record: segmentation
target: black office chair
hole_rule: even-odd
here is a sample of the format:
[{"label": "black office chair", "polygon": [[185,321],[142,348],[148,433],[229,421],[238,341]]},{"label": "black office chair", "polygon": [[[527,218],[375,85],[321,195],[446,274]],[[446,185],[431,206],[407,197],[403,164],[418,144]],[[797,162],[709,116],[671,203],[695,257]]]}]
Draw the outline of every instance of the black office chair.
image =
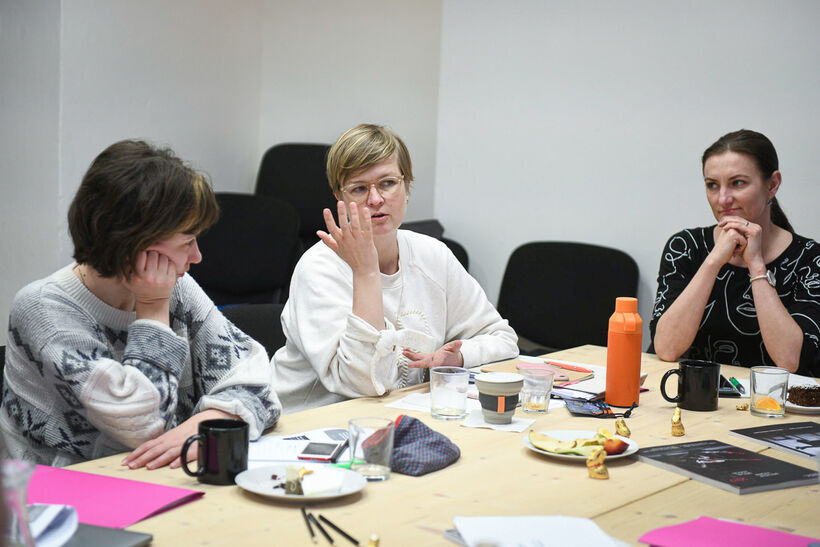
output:
[{"label": "black office chair", "polygon": [[586,344],[605,346],[607,342],[608,320],[614,311],[616,296],[636,296],[639,277],[638,264],[627,254],[619,250],[590,244],[566,242],[531,242],[518,247],[510,256],[502,282],[497,309],[502,316],[507,319],[518,334],[542,347],[526,349],[522,343],[522,352],[535,355]]},{"label": "black office chair", "polygon": [[241,304],[223,308],[222,312],[229,320],[241,330],[264,346],[270,359],[279,348],[285,345],[286,339],[281,326],[281,314],[284,304]]},{"label": "black office chair", "polygon": [[425,220],[413,221],[402,223],[401,228],[424,234],[442,241],[450,249],[466,270],[469,270],[469,258],[466,249],[459,243],[443,236],[444,228],[440,222],[436,219],[429,219]]},{"label": "black office chair", "polygon": [[453,240],[448,238],[442,237],[441,240],[451,251],[463,266],[465,270],[469,270],[469,259],[468,254],[466,250],[462,245],[457,242]]},{"label": "black office chair", "polygon": [[255,191],[255,195],[275,197],[291,204],[296,211],[300,220],[300,231],[299,236],[304,250],[319,241],[316,230],[326,230],[322,212],[325,207],[336,213],[336,200],[329,187],[326,172],[327,153],[331,146],[324,144],[294,143],[285,143],[276,145],[268,149],[261,160]]},{"label": "black office chair", "polygon": [[297,214],[289,204],[269,196],[257,196],[250,194],[216,193],[222,214],[219,221],[199,237],[199,246],[203,256],[202,263],[191,265],[191,274],[218,306],[243,303],[277,303],[286,301],[290,278],[298,256],[300,246],[298,237],[299,223]]}]

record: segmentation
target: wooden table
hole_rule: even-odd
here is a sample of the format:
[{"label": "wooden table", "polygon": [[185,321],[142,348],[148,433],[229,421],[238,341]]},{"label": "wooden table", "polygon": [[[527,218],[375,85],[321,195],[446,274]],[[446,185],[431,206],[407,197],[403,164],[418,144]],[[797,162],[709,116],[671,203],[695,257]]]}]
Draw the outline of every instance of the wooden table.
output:
[{"label": "wooden table", "polygon": [[[383,397],[353,400],[284,416],[271,434],[289,434],[325,427],[346,427],[348,419],[360,416],[394,417],[403,412],[417,417],[455,442],[463,451],[460,460],[446,469],[418,478],[395,474],[385,483],[370,483],[361,493],[313,506],[312,510],[325,515],[365,544],[371,533],[379,534],[382,547],[401,545],[452,545],[441,534],[453,526],[453,516],[561,514],[591,518],[612,536],[636,545],[640,535],[656,527],[683,522],[704,515],[743,521],[770,528],[820,537],[820,521],[817,517],[820,486],[816,485],[739,496],[638,461],[635,456],[609,462],[610,480],[589,480],[584,463],[568,463],[533,453],[521,444],[525,434],[461,427],[459,422],[436,421],[427,413],[397,410],[384,406],[410,393],[429,390],[425,383]],[[156,545],[306,545],[311,544],[297,504],[280,503],[246,492],[237,487],[202,485],[179,470],[130,471],[119,466],[122,454],[76,465],[72,469],[206,491],[204,498],[135,524],[128,529],[153,533]],[[663,372],[677,365],[660,361],[653,355],[643,354],[642,368],[648,375],[639,406],[628,421],[634,439],[643,447],[679,442],[716,439],[811,468],[811,461],[728,435],[730,429],[773,423],[735,409],[738,399],[721,399],[717,412],[682,411],[686,437],[671,438],[670,421],[674,405],[663,400],[658,387]],[[614,420],[572,417],[564,407],[539,417],[532,427],[537,430],[614,428]],[[552,354],[556,358],[604,365],[606,348],[585,346]],[[730,367],[724,374],[747,379],[748,369]],[[784,421],[818,420],[816,416],[787,415]]]}]

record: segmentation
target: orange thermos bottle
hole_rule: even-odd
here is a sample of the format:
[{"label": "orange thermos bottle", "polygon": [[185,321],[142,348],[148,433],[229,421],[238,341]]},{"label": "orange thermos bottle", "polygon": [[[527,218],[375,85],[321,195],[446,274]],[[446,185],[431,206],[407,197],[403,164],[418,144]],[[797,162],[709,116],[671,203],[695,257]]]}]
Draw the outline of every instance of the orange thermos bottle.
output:
[{"label": "orange thermos bottle", "polygon": [[607,404],[620,407],[629,407],[639,402],[642,329],[642,320],[638,313],[636,298],[628,297],[617,297],[615,311],[609,321],[607,352],[607,366],[605,400]]}]

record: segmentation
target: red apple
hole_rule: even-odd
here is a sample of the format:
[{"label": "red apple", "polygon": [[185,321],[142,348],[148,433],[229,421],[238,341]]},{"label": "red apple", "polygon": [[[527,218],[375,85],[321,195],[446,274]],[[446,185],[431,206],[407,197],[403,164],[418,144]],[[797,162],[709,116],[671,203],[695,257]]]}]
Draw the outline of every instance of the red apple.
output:
[{"label": "red apple", "polygon": [[604,443],[603,447],[607,454],[608,455],[615,455],[619,454],[623,452],[628,448],[628,444],[622,440],[617,438],[608,438]]}]

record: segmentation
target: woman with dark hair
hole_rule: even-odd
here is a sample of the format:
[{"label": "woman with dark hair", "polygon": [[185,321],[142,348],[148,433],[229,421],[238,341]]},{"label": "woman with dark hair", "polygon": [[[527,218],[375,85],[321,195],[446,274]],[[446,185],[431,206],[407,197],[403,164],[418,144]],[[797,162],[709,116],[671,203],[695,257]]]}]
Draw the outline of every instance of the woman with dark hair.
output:
[{"label": "woman with dark hair", "polygon": [[717,225],[684,230],[672,236],[664,248],[658,278],[658,289],[650,327],[654,348],[660,358],[671,362],[684,356],[740,366],[773,365],[806,375],[820,376],[820,245],[795,233],[775,198],[782,180],[775,148],[765,135],[745,129],[724,135],[703,153],[702,164],[707,198],[717,221]]},{"label": "woman with dark hair", "polygon": [[[76,262],[23,288],[15,297],[10,314],[0,428],[8,455],[14,458],[60,466],[134,449],[122,462],[132,468],[179,467],[182,443],[197,431],[199,421],[214,418],[237,418],[248,422],[252,439],[277,421],[282,408],[271,384],[271,370],[264,348],[230,324],[186,271],[202,259],[195,236],[217,220],[218,208],[213,191],[203,176],[183,163],[171,150],[158,149],[142,141],[122,141],[109,146],[92,162],[70,207],[68,217]],[[194,448],[185,457],[195,458]]]}]

